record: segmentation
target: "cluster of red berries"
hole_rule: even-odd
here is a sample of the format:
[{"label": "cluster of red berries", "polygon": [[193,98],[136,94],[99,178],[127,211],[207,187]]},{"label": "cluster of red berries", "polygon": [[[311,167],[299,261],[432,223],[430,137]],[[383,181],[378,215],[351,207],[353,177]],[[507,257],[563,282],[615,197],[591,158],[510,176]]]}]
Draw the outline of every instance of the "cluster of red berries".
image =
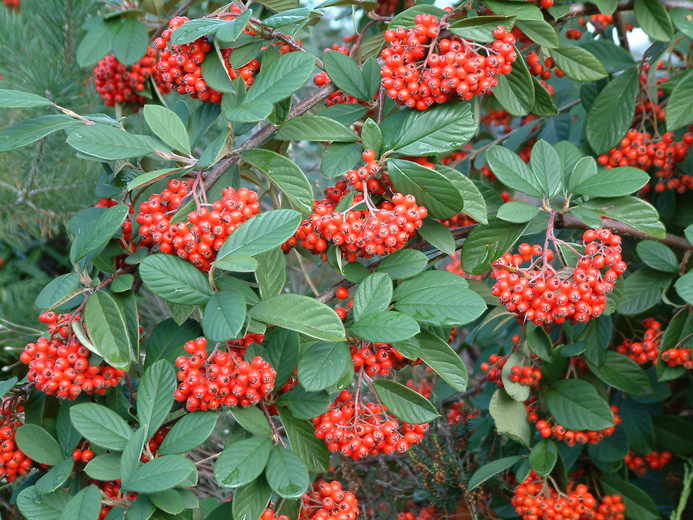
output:
[{"label": "cluster of red berries", "polygon": [[404,453],[414,445],[421,442],[429,424],[400,424],[398,420],[388,415],[385,406],[371,402],[361,402],[357,397],[356,401],[348,390],[343,390],[328,411],[312,420],[316,437],[323,439],[330,451],[339,452],[344,456],[357,460],[362,459],[370,455],[391,454],[395,452]]},{"label": "cluster of red berries", "polygon": [[483,362],[479,365],[481,370],[487,374],[485,376],[488,381],[496,383],[498,387],[503,387],[502,377],[502,373],[505,363],[507,362],[508,356],[502,356],[495,354],[491,354],[488,359],[488,361]]},{"label": "cluster of red berries", "polygon": [[500,128],[503,133],[508,133],[511,129],[512,116],[506,110],[489,110],[481,116],[481,123],[486,126],[495,126]]},{"label": "cluster of red berries", "polygon": [[597,32],[604,32],[608,26],[613,24],[613,15],[609,15],[600,13],[590,16],[590,21],[594,26]]},{"label": "cluster of red berries", "polygon": [[672,457],[671,452],[667,451],[658,452],[654,451],[641,456],[631,451],[625,456],[624,460],[628,468],[632,471],[640,475],[644,475],[651,469],[661,469],[667,465],[671,461]]},{"label": "cluster of red berries", "polygon": [[87,463],[95,457],[95,453],[89,447],[88,443],[84,443],[81,447],[74,449],[72,453],[72,457],[75,462],[85,464]]},{"label": "cluster of red berries", "polygon": [[611,408],[614,418],[614,426],[609,427],[601,430],[588,430],[578,431],[568,429],[558,424],[554,424],[549,420],[540,419],[536,411],[536,402],[532,401],[526,405],[528,420],[534,424],[542,438],[548,438],[553,437],[555,440],[563,442],[569,446],[573,446],[577,444],[587,444],[585,443],[597,444],[606,437],[613,435],[617,426],[621,424],[621,419],[618,413],[618,407],[612,405]]},{"label": "cluster of red berries", "polygon": [[314,211],[310,218],[305,220],[292,238],[282,247],[285,251],[298,244],[316,253],[324,254],[330,242],[338,246],[345,259],[349,262],[354,262],[358,257],[369,258],[376,255],[383,256],[388,255],[402,248],[423,224],[428,212],[424,206],[417,206],[415,196],[394,193],[391,200],[382,202],[379,207],[372,206],[365,210],[349,210],[343,213],[334,211],[334,205],[318,203],[314,205]]},{"label": "cluster of red berries", "polygon": [[515,37],[499,25],[494,31],[495,40],[488,48],[455,36],[438,40],[441,29],[441,21],[434,15],[420,14],[415,17],[416,26],[412,29],[399,28],[385,32],[385,40],[389,45],[380,53],[384,63],[381,69],[382,83],[388,96],[399,104],[420,110],[425,110],[436,104],[444,103],[456,98],[469,100],[478,95],[490,92],[497,85],[497,75],[510,73],[513,63],[517,57],[514,47]]},{"label": "cluster of red berries", "polygon": [[537,366],[522,366],[516,365],[511,368],[509,376],[509,379],[513,382],[531,387],[538,387],[542,378],[542,372]]},{"label": "cluster of red berries", "polygon": [[137,63],[130,67],[123,64],[114,56],[106,56],[98,62],[93,71],[93,75],[97,92],[107,106],[113,106],[117,104],[129,104],[138,107],[143,105],[146,101],[144,97],[140,95],[145,89],[147,79],[153,75],[158,84],[160,79],[156,70],[156,49],[148,48],[145,55]]},{"label": "cluster of red berries", "polygon": [[21,0],[3,0],[3,3],[6,7],[10,9],[19,10],[21,6]]},{"label": "cluster of red berries", "polygon": [[207,350],[207,340],[202,337],[186,342],[184,349],[191,356],[179,356],[174,363],[178,369],[177,377],[181,381],[175,393],[175,400],[181,402],[185,401],[187,410],[191,412],[199,410],[215,410],[223,406],[232,407],[240,406],[245,407],[254,405],[271,393],[274,388],[276,372],[265,360],[258,356],[250,362],[245,361],[237,353],[217,350],[208,355]]},{"label": "cluster of red berries", "polygon": [[100,488],[105,500],[103,502],[99,513],[98,520],[105,520],[109,513],[114,506],[109,504],[117,504],[125,502],[133,502],[138,496],[138,494],[133,492],[127,493],[123,492],[120,479],[113,481],[92,481],[93,484]]},{"label": "cluster of red berries", "polygon": [[693,370],[693,360],[692,349],[688,348],[672,348],[663,352],[661,356],[663,361],[670,367],[682,366],[688,370]]},{"label": "cluster of red berries", "polygon": [[77,340],[72,331],[71,323],[80,319],[79,315],[57,314],[53,312],[44,312],[39,317],[39,321],[49,325],[49,337],[39,337],[35,343],[28,343],[20,356],[20,361],[29,366],[28,380],[34,383],[37,389],[64,399],[76,399],[81,393],[103,395],[109,388],[117,386],[125,375],[124,371],[105,364],[90,365],[90,351]]},{"label": "cluster of red berries", "polygon": [[158,429],[152,438],[148,441],[146,446],[141,455],[140,460],[143,462],[147,462],[152,459],[154,454],[156,454],[160,446],[170,431],[170,426],[164,426]]},{"label": "cluster of red berries", "polygon": [[460,400],[452,403],[450,408],[447,413],[448,424],[452,426],[461,422],[466,422],[480,415],[479,410],[472,408],[463,400]]},{"label": "cluster of red berries", "polygon": [[367,191],[374,194],[384,194],[387,188],[391,186],[387,173],[383,171],[381,163],[376,160],[376,155],[374,151],[369,149],[362,152],[362,159],[366,164],[356,169],[347,171],[345,175],[347,182],[359,192]]},{"label": "cluster of red berries", "polygon": [[[353,96],[347,94],[341,90],[336,90],[327,97],[325,101],[326,106],[332,106],[338,104],[357,104],[368,105],[368,103]],[[314,76],[313,82],[314,81],[315,86],[322,87],[333,82],[326,72],[320,72]],[[350,49],[344,45],[340,45],[335,43],[329,48],[324,52],[333,51],[349,56]],[[351,37],[345,37],[346,42]]]},{"label": "cluster of red berries", "polygon": [[689,175],[676,176],[675,165],[685,159],[693,142],[693,131],[689,131],[684,134],[681,141],[675,141],[674,133],[668,132],[659,137],[653,136],[648,132],[641,132],[635,129],[630,129],[617,147],[610,150],[607,154],[603,154],[598,157],[598,163],[610,169],[623,166],[633,166],[645,170],[652,169],[658,179],[655,190],[661,192],[668,188],[682,193],[693,187],[693,176]]},{"label": "cluster of red berries", "polygon": [[557,68],[553,58],[549,57],[545,58],[542,64],[539,56],[534,52],[527,55],[527,62],[531,74],[540,78],[541,85],[548,91],[551,96],[555,95],[555,91],[552,85],[548,84],[547,81],[551,78],[552,70],[556,77],[562,78],[565,74],[561,69]]},{"label": "cluster of red berries", "polygon": [[359,504],[357,498],[352,492],[345,490],[340,482],[335,480],[330,482],[322,480],[315,481],[310,490],[304,494],[301,500],[301,510],[299,520],[356,520],[359,515]]},{"label": "cluster of red berries", "polygon": [[[657,75],[654,79],[650,77],[651,64],[647,62],[643,62],[640,66],[639,71],[639,79],[641,90],[635,110],[635,116],[633,122],[633,126],[649,119],[656,121],[664,121],[666,117],[666,111],[663,104],[659,103],[665,94],[660,85],[666,82],[671,78],[667,75]],[[656,97],[651,100],[649,90],[652,79],[656,81]],[[656,66],[656,70],[662,70],[665,65],[664,61],[659,61]]]},{"label": "cluster of red berries", "polygon": [[16,431],[23,424],[17,415],[24,411],[23,405],[16,399],[11,397],[3,399],[0,405],[0,480],[4,479],[9,483],[13,482],[20,476],[27,475],[34,465],[34,461],[19,449],[15,443]]},{"label": "cluster of red berries", "polygon": [[620,495],[606,495],[599,501],[590,493],[588,487],[583,484],[574,485],[571,481],[565,493],[550,487],[536,472],[531,471],[525,480],[515,488],[511,503],[523,520],[550,520],[559,519],[590,520],[621,520],[625,518],[625,506]]},{"label": "cluster of red berries", "polygon": [[274,511],[271,509],[266,509],[262,514],[260,518],[260,520],[290,520],[290,518],[286,515],[282,514],[280,515],[276,515]]},{"label": "cluster of red berries", "polygon": [[254,344],[262,345],[265,338],[264,334],[254,333],[248,333],[243,337],[238,339],[227,341],[227,345],[235,351],[239,356],[244,358],[248,347]]},{"label": "cluster of red berries", "polygon": [[[571,274],[557,272],[550,264],[554,252],[548,248],[545,252],[540,245],[520,244],[517,255],[508,253],[494,263],[492,276],[496,281],[491,291],[509,311],[514,312],[521,318],[541,325],[549,323],[586,322],[601,315],[606,305],[606,295],[612,291],[617,280],[628,268],[621,256],[621,237],[604,228],[584,231],[583,240],[585,254],[578,260],[577,265]],[[529,262],[535,257],[542,259],[525,268],[519,267],[525,262]]]},{"label": "cluster of red berries", "polygon": [[449,228],[456,228],[469,226],[474,225],[477,223],[475,220],[464,213],[460,213],[447,219],[439,219],[440,223]]},{"label": "cluster of red berries", "polygon": [[[406,386],[410,388],[428,399],[431,397],[433,390],[433,385],[430,380],[426,379],[422,379],[416,382],[412,379],[406,380]],[[419,364],[422,362],[420,360],[416,360],[413,364]],[[430,370],[430,368],[426,367],[426,370]]]},{"label": "cluster of red berries", "polygon": [[397,520],[434,520],[443,516],[436,509],[434,505],[429,505],[420,509],[416,515],[412,512],[402,512],[397,514]]},{"label": "cluster of red berries", "polygon": [[661,323],[652,318],[648,318],[643,321],[643,325],[645,329],[642,342],[636,342],[630,339],[626,339],[615,349],[620,353],[626,355],[642,366],[648,362],[656,363],[659,354],[662,336]]},{"label": "cluster of red berries", "polygon": [[359,344],[351,344],[350,347],[352,360],[355,370],[364,369],[366,374],[372,377],[377,376],[388,376],[393,369],[400,369],[408,363],[408,359],[405,357],[390,344],[382,343],[377,343],[363,342]]},{"label": "cluster of red berries", "polygon": [[212,203],[209,210],[204,205],[187,215],[186,221],[174,224],[170,222],[176,210],[190,190],[188,182],[173,179],[168,184],[168,188],[160,194],[154,194],[140,206],[140,211],[136,218],[140,225],[141,245],[146,246],[158,244],[161,253],[176,254],[201,270],[208,271],[218,252],[227,238],[243,223],[261,211],[257,192],[244,188],[236,189],[229,187],[224,189],[221,200]]},{"label": "cluster of red berries", "polygon": [[466,273],[462,267],[460,252],[456,252],[451,258],[451,262],[445,267],[446,271],[453,273],[466,279],[481,280],[485,277],[482,275],[474,275]]}]

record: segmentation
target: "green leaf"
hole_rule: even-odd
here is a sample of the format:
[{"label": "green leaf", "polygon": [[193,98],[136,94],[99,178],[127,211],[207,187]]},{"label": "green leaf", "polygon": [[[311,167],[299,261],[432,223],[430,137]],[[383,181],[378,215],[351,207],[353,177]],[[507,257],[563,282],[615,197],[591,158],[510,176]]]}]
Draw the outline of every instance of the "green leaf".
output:
[{"label": "green leaf", "polygon": [[274,137],[276,139],[290,141],[296,141],[305,140],[309,141],[354,142],[358,140],[358,136],[351,130],[341,123],[329,118],[318,115],[304,115],[287,120],[282,124]]},{"label": "green leaf", "polygon": [[281,421],[287,433],[292,451],[298,455],[304,462],[311,472],[321,473],[327,471],[329,464],[329,453],[325,444],[322,440],[315,437],[313,425],[309,421],[296,419],[288,410],[280,407],[279,410]]},{"label": "green leaf", "polygon": [[118,60],[125,65],[133,65],[145,55],[149,41],[148,31],[144,24],[137,18],[122,17],[118,19],[113,36],[112,44],[113,52]]},{"label": "green leaf", "polygon": [[102,455],[98,455],[87,464],[84,469],[85,473],[91,478],[95,480],[104,481],[120,480],[121,476],[120,467],[120,454],[116,453],[109,453]]},{"label": "green leaf", "polygon": [[158,453],[162,455],[179,454],[185,453],[199,446],[207,440],[215,428],[218,417],[217,413],[207,412],[197,412],[188,414],[175,423],[159,447]]},{"label": "green leaf", "polygon": [[558,114],[558,108],[557,108],[553,98],[546,88],[539,81],[536,77],[533,77],[534,89],[535,95],[534,104],[530,112],[533,114],[541,116],[553,116]]},{"label": "green leaf", "polygon": [[650,178],[647,173],[640,169],[626,166],[610,169],[602,170],[595,175],[588,178],[584,181],[574,188],[576,193],[592,197],[618,197],[628,195],[637,191],[647,184]]},{"label": "green leaf", "polygon": [[693,18],[691,17],[690,10],[683,8],[675,8],[670,11],[670,15],[673,22],[677,29],[690,38],[693,38]]},{"label": "green leaf", "polygon": [[271,452],[265,471],[265,476],[269,485],[277,494],[283,498],[297,498],[303,495],[307,490],[310,482],[308,470],[302,460],[290,450],[281,446],[274,446]]},{"label": "green leaf", "polygon": [[436,336],[425,331],[416,336],[416,341],[420,349],[419,356],[424,362],[427,365],[451,387],[456,390],[462,392],[466,390],[468,382],[468,378],[467,367],[458,354],[451,348],[447,342]]},{"label": "green leaf", "polygon": [[79,44],[76,51],[76,56],[77,64],[83,68],[94,65],[111,51],[113,39],[113,32],[108,25],[101,20],[99,20],[96,25],[89,30]]},{"label": "green leaf", "polygon": [[[148,495],[149,498],[155,507],[172,515],[178,515],[186,509],[188,505],[197,504],[197,498],[193,495],[191,496],[186,493],[193,493],[188,490],[169,489],[165,491]],[[189,499],[191,503],[187,503]]]},{"label": "green leaf", "polygon": [[45,495],[41,495],[35,486],[30,486],[25,488],[18,493],[16,501],[17,506],[22,515],[29,520],[60,520],[62,513],[71,497],[65,490],[59,490],[53,493]]},{"label": "green leaf", "polygon": [[10,151],[33,143],[57,131],[69,129],[76,127],[82,124],[74,119],[62,114],[49,114],[22,121],[12,126],[0,130],[0,152]]},{"label": "green leaf", "polygon": [[682,299],[688,303],[693,305],[693,270],[677,280],[675,284],[675,288],[677,292]]},{"label": "green leaf", "polygon": [[531,437],[531,432],[527,417],[527,413],[524,405],[508,396],[501,387],[494,392],[489,405],[490,415],[494,420],[497,431],[499,435],[505,435],[525,446],[529,446]]},{"label": "green leaf", "polygon": [[532,148],[530,163],[531,168],[534,175],[537,179],[544,194],[548,195],[550,198],[556,196],[563,188],[563,176],[561,160],[558,154],[551,145],[542,139],[539,139]]},{"label": "green leaf", "polygon": [[232,510],[232,517],[236,520],[258,520],[263,512],[266,508],[272,494],[272,490],[266,482],[264,478],[261,477],[235,491],[234,498],[231,504]]},{"label": "green leaf", "polygon": [[446,177],[459,191],[463,199],[463,212],[483,224],[487,224],[487,210],[486,201],[474,182],[461,172],[448,166],[442,165],[436,166],[437,171]]},{"label": "green leaf", "polygon": [[568,190],[570,193],[574,192],[575,188],[592,177],[597,175],[597,163],[593,157],[581,157],[575,164],[570,175],[568,185]]},{"label": "green leaf", "polygon": [[379,343],[390,343],[407,339],[412,337],[419,333],[420,329],[418,324],[415,319],[406,314],[392,311],[383,311],[370,314],[355,322],[349,329],[350,333],[368,341]]},{"label": "green leaf", "polygon": [[120,416],[105,406],[94,403],[83,403],[75,405],[70,408],[70,417],[73,425],[82,436],[91,442],[106,449],[122,451],[132,434],[132,430]]},{"label": "green leaf", "polygon": [[[236,90],[232,82],[224,65],[216,52],[209,52],[206,56],[204,61],[201,66],[202,76],[209,86],[223,93],[230,93],[235,94]],[[240,54],[236,48],[231,56]]]},{"label": "green leaf", "polygon": [[512,201],[505,203],[498,209],[497,218],[508,222],[517,223],[525,223],[531,220],[540,212],[540,208],[528,203],[521,201]]},{"label": "green leaf", "polygon": [[505,363],[502,370],[502,378],[503,388],[509,397],[518,402],[525,402],[529,397],[530,393],[530,389],[527,385],[523,385],[513,381],[510,378],[510,373],[513,367],[517,365],[521,366],[525,366],[531,363],[527,356],[519,352],[512,352]]},{"label": "green leaf", "polygon": [[680,78],[671,93],[667,103],[666,114],[666,119],[667,131],[671,132],[687,125],[693,122],[693,114],[690,110],[690,101],[693,97],[693,71],[689,71],[687,74]]},{"label": "green leaf", "polygon": [[282,395],[278,401],[278,404],[288,407],[292,415],[298,419],[311,419],[323,414],[328,410],[332,400],[326,391],[314,392],[306,392],[301,386],[297,386],[290,391]]},{"label": "green leaf", "polygon": [[228,21],[216,30],[216,38],[223,42],[233,42],[237,40],[245,28],[252,14],[252,10],[248,9],[232,20]]},{"label": "green leaf", "polygon": [[638,255],[643,262],[648,266],[656,270],[672,273],[677,273],[679,268],[679,263],[675,253],[672,249],[663,243],[651,240],[643,240],[637,244],[636,249]]},{"label": "green leaf", "polygon": [[308,336],[327,341],[343,341],[345,337],[345,331],[341,320],[334,310],[312,298],[305,296],[293,294],[282,294],[262,301],[251,309],[249,313],[250,317],[261,322],[278,326],[304,334]]},{"label": "green leaf", "polygon": [[393,279],[398,280],[410,278],[418,274],[426,268],[427,264],[427,258],[425,254],[420,251],[409,249],[403,249],[384,258],[377,267],[375,271],[386,273]]},{"label": "green leaf", "polygon": [[322,110],[319,114],[324,117],[328,117],[348,126],[364,117],[368,111],[368,107],[358,104],[336,104]]},{"label": "green leaf", "polygon": [[50,100],[42,96],[26,92],[16,90],[0,89],[0,108],[29,108],[47,106],[52,106],[53,104]]},{"label": "green leaf", "polygon": [[535,197],[542,197],[542,192],[541,185],[539,180],[519,156],[510,150],[498,145],[490,147],[486,152],[486,159],[490,168],[499,180],[508,187]]},{"label": "green leaf", "polygon": [[637,69],[627,71],[616,77],[602,89],[590,109],[587,117],[586,134],[591,147],[597,153],[605,153],[618,145],[632,124],[633,117],[635,110],[636,100],[640,87]]},{"label": "green leaf", "polygon": [[313,190],[310,183],[300,168],[291,160],[272,151],[260,149],[253,149],[242,153],[243,160],[260,170],[285,194],[293,206],[308,216],[312,210],[313,198]]},{"label": "green leaf", "polygon": [[147,343],[147,355],[145,361],[147,367],[160,359],[166,359],[173,364],[178,356],[186,354],[183,348],[184,343],[203,334],[197,322],[190,320],[178,325],[172,319],[168,319],[158,324],[152,332]]},{"label": "green leaf", "polygon": [[78,273],[67,273],[51,280],[41,291],[36,298],[34,303],[36,307],[42,310],[50,308],[59,303],[72,293],[76,291],[81,285]]},{"label": "green leaf", "polygon": [[112,207],[104,209],[98,216],[95,222],[93,220],[86,229],[80,229],[71,246],[70,253],[70,259],[74,263],[91,254],[96,253],[105,247],[112,237],[121,230],[122,225],[128,214],[128,207],[123,204],[118,204]]},{"label": "green leaf", "polygon": [[89,485],[81,490],[67,502],[61,516],[61,520],[97,520],[101,509],[101,491],[96,485]]},{"label": "green leaf", "polygon": [[263,344],[264,348],[263,357],[270,363],[277,373],[275,381],[275,386],[279,387],[285,384],[293,373],[297,366],[299,350],[299,337],[297,333],[279,328],[274,328],[267,331]]},{"label": "green leaf", "polygon": [[506,223],[492,218],[487,225],[479,225],[474,228],[466,240],[462,252],[463,269],[467,272],[473,274],[480,274],[490,270],[492,262],[499,258],[512,247],[522,234],[525,226],[521,224]]},{"label": "green leaf", "polygon": [[272,440],[266,437],[254,437],[234,442],[223,450],[214,467],[215,478],[219,485],[225,487],[238,487],[250,483],[262,474],[268,461],[272,447]]},{"label": "green leaf", "polygon": [[558,35],[552,26],[544,20],[519,20],[516,25],[524,33],[533,41],[539,45],[546,48],[555,48],[559,47],[559,40]]},{"label": "green leaf", "polygon": [[238,424],[244,429],[253,435],[271,437],[272,435],[272,431],[267,419],[262,411],[256,406],[250,407],[239,407],[233,408],[229,411]]},{"label": "green leaf", "polygon": [[178,485],[187,480],[191,473],[196,473],[196,469],[192,462],[188,459],[179,455],[168,455],[156,458],[140,466],[133,472],[130,478],[122,483],[123,487],[131,491],[139,493],[154,493],[170,489]]},{"label": "green leaf", "polygon": [[217,254],[217,262],[230,255],[254,256],[279,246],[288,240],[294,234],[301,222],[301,216],[297,211],[286,209],[277,209],[258,214],[242,224],[225,242]]},{"label": "green leaf", "polygon": [[376,379],[374,382],[375,391],[382,402],[394,416],[405,422],[413,424],[420,424],[427,423],[439,416],[438,412],[434,405],[427,399],[415,391],[401,384],[394,381],[383,379]]},{"label": "green leaf", "polygon": [[618,0],[594,0],[593,2],[599,9],[601,13],[605,14],[610,15],[614,13],[618,5]]},{"label": "green leaf", "polygon": [[127,326],[125,317],[121,308],[110,294],[102,290],[94,293],[88,299],[84,314],[85,322],[97,354],[103,358],[110,365],[120,369],[126,369],[129,365],[133,356],[130,338],[127,332]]},{"label": "green leaf", "polygon": [[139,273],[146,286],[157,295],[170,302],[190,305],[206,303],[212,293],[205,275],[197,269],[193,265],[178,257],[166,254],[154,254],[145,258],[139,265]]},{"label": "green leaf", "polygon": [[639,314],[651,308],[659,302],[663,293],[671,283],[673,275],[651,270],[647,268],[641,268],[629,276],[625,279],[623,293],[617,304],[617,309],[619,313],[627,315],[634,315]]},{"label": "green leaf", "polygon": [[659,2],[654,2],[647,0],[635,0],[634,8],[634,12],[636,20],[641,27],[650,38],[655,41],[669,42],[673,37],[674,31],[671,19],[665,6]]},{"label": "green leaf", "polygon": [[555,382],[545,394],[545,400],[549,411],[557,423],[568,429],[581,430],[601,430],[615,425],[613,414],[608,404],[598,393],[595,387],[586,381],[577,379],[569,379]]},{"label": "green leaf", "polygon": [[444,176],[436,171],[413,162],[399,159],[390,159],[387,164],[390,178],[397,191],[401,193],[415,195],[418,204],[427,207],[431,216],[438,218],[449,218],[459,213],[462,209],[464,203],[461,195],[454,185]]},{"label": "green leaf", "polygon": [[259,121],[268,117],[272,111],[273,104],[286,98],[305,84],[313,72],[315,57],[305,52],[294,52],[283,55],[263,66],[260,72],[256,77],[253,85],[244,96],[240,99],[230,95],[222,97],[222,112],[228,120],[238,122],[252,122]]},{"label": "green leaf", "polygon": [[459,36],[465,39],[487,43],[493,42],[495,39],[493,32],[500,24],[509,31],[513,28],[515,17],[511,16],[487,15],[489,16],[481,16],[469,17],[459,20],[454,21],[449,28],[450,32]]},{"label": "green leaf", "polygon": [[553,359],[552,352],[552,342],[550,338],[542,328],[538,327],[528,327],[527,338],[527,345],[531,351],[545,361],[549,362]]},{"label": "green leaf", "polygon": [[[348,170],[353,169],[360,160],[363,148],[360,144],[353,143],[345,144],[336,143],[328,146],[323,151],[321,163],[321,171],[323,175],[331,179],[339,177],[347,172]],[[336,106],[345,106],[343,105],[333,105]]]},{"label": "green leaf", "polygon": [[421,227],[417,231],[419,235],[431,245],[447,255],[454,255],[456,246],[454,237],[450,229],[438,222],[432,219],[426,219]]},{"label": "green leaf", "polygon": [[471,477],[467,487],[468,491],[472,491],[485,482],[497,475],[508,469],[524,458],[521,456],[517,455],[498,459],[497,459],[478,468]]},{"label": "green leaf", "polygon": [[376,155],[378,155],[382,149],[383,139],[382,133],[377,123],[370,118],[368,118],[363,124],[361,131],[361,139],[365,149],[371,149],[375,151]]},{"label": "green leaf", "polygon": [[174,31],[171,37],[171,43],[177,45],[191,43],[200,38],[207,35],[212,34],[228,23],[225,20],[217,18],[203,18],[191,20],[180,26]]},{"label": "green leaf", "polygon": [[177,114],[164,106],[148,104],[144,106],[143,115],[147,124],[154,134],[174,149],[187,154],[191,154],[190,145],[190,140],[185,126]]},{"label": "green leaf", "polygon": [[147,431],[146,426],[142,426],[133,433],[125,447],[122,453],[120,463],[120,471],[121,479],[127,482],[135,470],[139,465],[140,459],[146,440]]},{"label": "green leaf", "polygon": [[53,436],[40,426],[33,424],[25,424],[16,430],[15,442],[20,450],[33,460],[41,464],[45,464],[53,466],[59,464],[63,459],[62,452],[58,443]]},{"label": "green leaf", "polygon": [[255,272],[258,267],[258,263],[256,259],[250,256],[239,255],[235,254],[231,254],[222,259],[215,261],[214,268],[230,272]]},{"label": "green leaf", "polygon": [[656,520],[661,518],[658,508],[649,495],[644,491],[638,487],[612,474],[601,473],[600,480],[605,493],[614,494],[621,496],[628,512],[628,517],[634,520]]},{"label": "green leaf", "polygon": [[74,462],[72,458],[68,457],[50,469],[41,477],[36,481],[35,488],[37,492],[43,495],[51,493],[62,486],[67,480],[71,474],[74,466]]},{"label": "green leaf", "polygon": [[405,155],[422,156],[448,152],[459,148],[470,140],[475,133],[478,125],[473,116],[470,103],[465,102],[443,104],[425,111],[408,111],[393,137],[384,134],[385,140],[384,150],[390,149]]},{"label": "green leaf", "polygon": [[261,297],[265,299],[280,293],[287,281],[286,260],[285,255],[280,248],[276,248],[264,253],[258,254],[256,260],[258,265],[255,274],[256,280],[258,284]]},{"label": "green leaf", "polygon": [[591,371],[598,377],[607,384],[617,389],[630,394],[638,396],[645,396],[653,393],[653,389],[647,374],[637,363],[625,355],[612,351],[607,351],[605,362],[600,366],[596,366],[588,361],[588,365]]},{"label": "green leaf", "polygon": [[690,441],[693,435],[693,422],[688,418],[671,415],[662,415],[653,417],[657,440],[661,446],[665,447],[674,453],[687,456],[693,455],[693,445]]},{"label": "green leaf", "polygon": [[149,136],[132,134],[118,128],[103,124],[94,125],[81,125],[70,131],[67,140],[67,144],[82,153],[106,160],[117,160],[143,156],[153,152],[158,148],[164,148],[157,145],[157,141]]},{"label": "green leaf", "polygon": [[415,318],[419,321],[440,326],[464,325],[471,322],[480,316],[486,308],[484,301],[478,294],[468,288],[468,283],[462,278],[451,273],[440,271],[427,271],[413,278],[399,284],[394,293],[395,308]]},{"label": "green leaf", "polygon": [[610,199],[609,198],[592,200],[584,204],[583,207],[594,210],[600,215],[608,217],[623,222],[636,229],[657,238],[664,238],[666,234],[664,226],[659,219],[659,214],[655,208],[647,202],[637,197],[625,197]]},{"label": "green leaf", "polygon": [[337,382],[352,359],[346,343],[321,341],[314,344],[304,352],[298,363],[298,377],[301,384],[307,391],[318,391],[330,387]]},{"label": "green leaf", "polygon": [[347,94],[362,100],[366,100],[370,99],[369,93],[364,76],[354,60],[338,51],[331,50],[325,53],[324,58],[325,69],[330,79],[334,82],[336,86]]},{"label": "green leaf", "polygon": [[556,443],[549,439],[542,439],[533,447],[530,453],[529,460],[532,469],[542,476],[549,475],[553,469],[557,461],[558,453],[558,449]]},{"label": "green leaf", "polygon": [[147,438],[151,437],[163,423],[173,404],[173,397],[177,384],[175,372],[167,360],[160,360],[147,368],[140,382],[137,395],[137,415],[140,425],[145,427],[148,433]]},{"label": "green leaf", "polygon": [[503,108],[512,115],[520,116],[528,114],[535,104],[535,93],[534,84],[528,68],[521,55],[518,54],[518,58],[508,75],[497,75],[497,84],[493,89],[493,96]]},{"label": "green leaf", "polygon": [[516,16],[519,20],[539,20],[543,19],[542,11],[537,6],[522,2],[499,0],[485,0],[484,4],[490,8],[495,14],[510,15]]},{"label": "green leaf", "polygon": [[564,72],[566,76],[577,81],[584,82],[589,82],[596,81],[607,76],[606,70],[603,65],[596,57],[586,50],[575,46],[567,46],[549,50],[550,56],[554,59],[556,66]]},{"label": "green leaf", "polygon": [[203,316],[202,325],[205,336],[210,340],[214,342],[218,342],[225,341],[237,338],[241,331],[245,322],[246,314],[246,303],[242,293],[237,291],[225,290],[214,294],[206,304]]},{"label": "green leaf", "polygon": [[392,298],[393,290],[391,278],[387,274],[381,273],[373,273],[364,279],[358,286],[354,299],[353,314],[355,322],[372,313],[383,311],[387,309]]}]

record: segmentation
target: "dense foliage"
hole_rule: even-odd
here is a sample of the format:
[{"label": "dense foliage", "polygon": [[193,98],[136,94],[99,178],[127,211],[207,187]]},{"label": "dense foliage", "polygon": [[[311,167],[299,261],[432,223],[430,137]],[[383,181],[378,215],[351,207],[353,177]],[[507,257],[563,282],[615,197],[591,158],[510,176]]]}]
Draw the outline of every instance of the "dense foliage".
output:
[{"label": "dense foliage", "polygon": [[462,519],[683,520],[693,514],[693,386],[693,199],[693,2],[682,0],[595,0],[589,4],[548,0],[469,0],[454,4],[384,0],[218,2],[207,0],[5,0],[0,8],[0,319],[5,380],[0,381],[0,490],[4,515],[32,520],[207,519],[261,520]]}]

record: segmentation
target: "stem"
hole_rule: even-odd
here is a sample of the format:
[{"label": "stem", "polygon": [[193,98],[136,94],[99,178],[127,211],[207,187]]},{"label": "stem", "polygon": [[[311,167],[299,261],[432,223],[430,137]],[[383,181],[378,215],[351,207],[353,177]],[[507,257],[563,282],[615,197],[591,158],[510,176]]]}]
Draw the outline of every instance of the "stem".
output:
[{"label": "stem", "polygon": [[308,285],[313,293],[315,297],[319,297],[320,294],[315,284],[312,280],[304,264],[301,255],[295,248],[294,252],[296,256],[298,264],[305,280]]}]

